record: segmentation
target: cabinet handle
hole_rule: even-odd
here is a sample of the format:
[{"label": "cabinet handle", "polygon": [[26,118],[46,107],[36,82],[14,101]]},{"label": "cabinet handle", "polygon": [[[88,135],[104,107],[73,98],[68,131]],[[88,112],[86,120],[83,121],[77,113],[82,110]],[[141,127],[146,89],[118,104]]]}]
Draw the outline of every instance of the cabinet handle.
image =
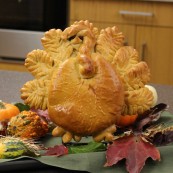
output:
[{"label": "cabinet handle", "polygon": [[120,10],[119,13],[121,15],[132,15],[139,16],[152,17],[154,14],[151,12],[146,12],[134,11]]},{"label": "cabinet handle", "polygon": [[141,48],[141,61],[145,61],[145,56],[146,48],[147,44],[146,43],[142,43]]}]

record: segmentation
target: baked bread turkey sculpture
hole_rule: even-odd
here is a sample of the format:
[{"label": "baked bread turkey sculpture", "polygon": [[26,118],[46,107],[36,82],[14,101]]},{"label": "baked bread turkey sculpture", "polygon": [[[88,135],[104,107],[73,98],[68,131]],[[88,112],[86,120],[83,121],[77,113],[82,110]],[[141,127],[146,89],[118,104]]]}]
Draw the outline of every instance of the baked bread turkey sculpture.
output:
[{"label": "baked bread turkey sculpture", "polygon": [[25,63],[26,68],[31,72],[35,79],[26,83],[21,90],[21,97],[25,103],[37,109],[48,110],[50,118],[57,126],[52,133],[55,136],[61,136],[64,143],[71,141],[71,140],[80,141],[83,136],[93,136],[94,141],[99,141],[103,140],[110,141],[114,139],[113,133],[116,131],[116,126],[121,116],[126,115],[141,114],[152,107],[156,102],[156,95],[155,90],[150,87],[145,86],[150,78],[150,72],[146,63],[139,61],[137,50],[129,46],[123,46],[124,35],[115,27],[109,27],[100,31],[88,21],[78,21],[63,31],[59,29],[52,29],[48,31],[42,39],[44,50],[34,50],[28,54]]}]

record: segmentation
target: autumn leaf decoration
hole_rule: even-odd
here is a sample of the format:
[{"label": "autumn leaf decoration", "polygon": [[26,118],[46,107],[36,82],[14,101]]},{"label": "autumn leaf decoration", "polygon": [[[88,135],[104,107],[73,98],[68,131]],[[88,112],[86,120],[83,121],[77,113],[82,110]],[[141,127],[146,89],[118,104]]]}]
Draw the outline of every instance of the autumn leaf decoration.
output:
[{"label": "autumn leaf decoration", "polygon": [[126,159],[126,168],[129,173],[139,173],[142,169],[145,164],[145,162],[147,158],[151,158],[154,160],[160,160],[160,153],[158,149],[157,150],[157,146],[169,144],[169,143],[173,142],[173,125],[167,125],[163,123],[159,123],[160,116],[163,111],[167,109],[167,105],[162,103],[161,103],[151,109],[144,114],[139,116],[134,125],[124,130],[121,129],[121,133],[120,133],[115,136],[116,140],[111,144],[109,144],[106,153],[106,157],[107,161],[104,167],[111,166],[118,163],[121,159]]},{"label": "autumn leaf decoration", "polygon": [[47,148],[47,150],[44,154],[44,155],[49,156],[53,155],[56,156],[61,156],[66,154],[70,154],[85,153],[92,152],[105,151],[106,149],[106,145],[105,143],[101,143],[100,141],[100,143],[96,142],[92,141],[94,142],[84,143],[75,143],[71,142],[66,144],[59,145],[55,145],[57,146]]},{"label": "autumn leaf decoration", "polygon": [[111,166],[115,164],[119,161],[125,158],[126,160],[126,168],[128,172],[133,173],[139,173],[142,169],[144,165],[147,158],[150,157],[154,160],[160,160],[160,155],[159,151],[155,146],[148,142],[144,141],[141,135],[135,135],[131,134],[130,136],[123,137],[118,139],[113,142],[113,144],[109,145],[106,153],[107,159],[107,164],[106,162],[105,166]]},{"label": "autumn leaf decoration", "polygon": [[68,154],[68,150],[67,147],[66,147],[63,145],[54,145],[56,146],[47,148],[47,150],[44,154],[45,156],[49,156],[53,155],[54,156],[58,156],[56,157],[61,156],[67,154]]},{"label": "autumn leaf decoration", "polygon": [[142,115],[139,115],[135,122],[132,126],[127,127],[126,126],[124,130],[122,127],[118,129],[115,135],[115,140],[111,143],[102,142],[98,143],[97,142],[83,143],[69,143],[65,145],[63,144],[48,148],[44,155],[49,156],[53,155],[56,156],[62,156],[67,154],[71,154],[91,152],[106,151],[106,163],[102,166],[108,167],[117,164],[121,160],[126,159],[126,170],[130,173],[140,173],[145,164],[146,160],[151,157],[155,161],[160,161],[160,153],[157,147],[158,146],[166,145],[173,142],[173,121],[171,124],[170,119],[165,121],[161,114],[163,111],[167,110],[168,106],[166,104],[160,103],[146,112]]}]

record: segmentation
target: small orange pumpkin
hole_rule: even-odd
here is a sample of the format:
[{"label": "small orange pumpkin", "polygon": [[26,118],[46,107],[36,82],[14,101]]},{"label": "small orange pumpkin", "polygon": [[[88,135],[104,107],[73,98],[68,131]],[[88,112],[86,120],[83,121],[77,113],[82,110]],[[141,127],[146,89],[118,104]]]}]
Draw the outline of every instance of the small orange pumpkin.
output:
[{"label": "small orange pumpkin", "polygon": [[138,116],[139,115],[136,114],[132,115],[121,115],[119,120],[116,124],[121,127],[123,127],[131,125],[135,122]]},{"label": "small orange pumpkin", "polygon": [[8,120],[12,117],[18,115],[20,112],[17,106],[13,105],[14,104],[7,103],[0,101],[0,121]]}]

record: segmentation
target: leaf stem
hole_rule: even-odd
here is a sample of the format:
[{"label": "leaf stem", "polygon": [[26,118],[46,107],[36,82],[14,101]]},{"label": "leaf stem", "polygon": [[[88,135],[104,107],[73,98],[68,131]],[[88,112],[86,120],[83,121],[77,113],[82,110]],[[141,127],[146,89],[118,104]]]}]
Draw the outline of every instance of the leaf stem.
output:
[{"label": "leaf stem", "polygon": [[0,109],[5,109],[6,108],[4,102],[3,104],[2,100],[0,100]]}]

